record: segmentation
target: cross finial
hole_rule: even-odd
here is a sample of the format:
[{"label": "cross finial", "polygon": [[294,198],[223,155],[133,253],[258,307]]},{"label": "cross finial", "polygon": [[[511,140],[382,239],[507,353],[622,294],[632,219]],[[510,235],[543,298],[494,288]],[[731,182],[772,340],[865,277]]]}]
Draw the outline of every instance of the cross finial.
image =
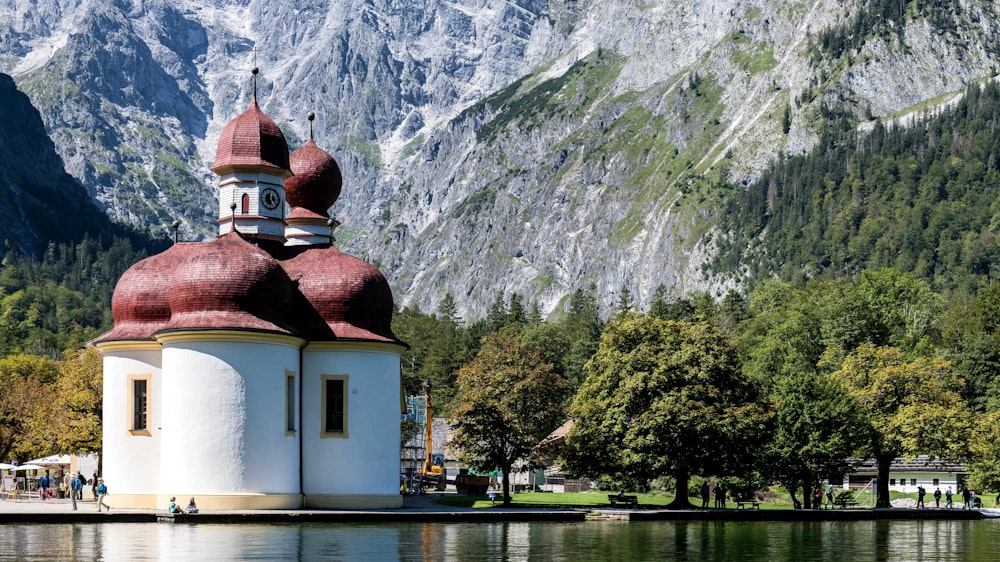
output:
[{"label": "cross finial", "polygon": [[315,119],[315,113],[313,112],[309,112],[307,116],[308,122],[309,120],[310,132],[310,140],[314,140],[313,131],[313,123]]},{"label": "cross finial", "polygon": [[257,86],[258,80],[259,68],[257,64],[257,48],[255,44],[252,49],[253,63],[252,73],[253,77],[253,97],[256,98],[257,94]]}]

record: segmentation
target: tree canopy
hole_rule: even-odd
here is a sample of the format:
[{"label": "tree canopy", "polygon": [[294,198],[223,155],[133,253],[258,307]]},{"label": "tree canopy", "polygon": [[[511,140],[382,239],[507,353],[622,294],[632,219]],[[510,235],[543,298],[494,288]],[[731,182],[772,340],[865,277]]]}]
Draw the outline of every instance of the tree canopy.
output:
[{"label": "tree canopy", "polygon": [[510,475],[517,462],[530,458],[536,445],[563,422],[565,397],[569,389],[566,381],[553,370],[551,364],[543,362],[539,350],[525,349],[513,329],[484,336],[479,352],[471,362],[459,370],[457,380],[458,404],[452,411],[451,420],[455,427],[455,435],[452,444],[460,450],[464,461],[480,471],[502,470],[504,505],[510,505]]},{"label": "tree canopy", "polygon": [[918,358],[907,362],[899,349],[865,344],[846,356],[833,376],[857,402],[866,420],[868,441],[864,449],[878,462],[878,507],[889,507],[888,479],[891,462],[896,457],[929,454],[955,459],[967,459],[969,443],[975,429],[974,418],[957,390],[962,382],[954,375],[951,363],[937,358]]},{"label": "tree canopy", "polygon": [[676,506],[687,505],[686,485],[691,474],[738,473],[743,462],[750,466],[748,454],[764,420],[753,386],[740,373],[732,343],[710,323],[684,323],[627,313],[605,329],[594,357],[585,365],[587,376],[569,410],[574,424],[567,437],[567,450],[564,455],[568,470],[575,474],[593,476],[608,474],[642,488],[654,477],[669,473],[676,478],[678,492]]}]

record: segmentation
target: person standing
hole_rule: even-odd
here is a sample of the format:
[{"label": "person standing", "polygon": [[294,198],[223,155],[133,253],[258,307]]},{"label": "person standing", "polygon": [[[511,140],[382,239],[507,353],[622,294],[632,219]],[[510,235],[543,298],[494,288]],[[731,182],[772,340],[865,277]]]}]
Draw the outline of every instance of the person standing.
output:
[{"label": "person standing", "polygon": [[74,474],[75,475],[71,475],[70,482],[70,494],[72,502],[72,510],[78,510],[77,502],[78,494],[82,492],[82,484],[78,476]]},{"label": "person standing", "polygon": [[945,496],[946,498],[946,508],[951,509],[953,506],[953,495],[950,485],[947,489]]},{"label": "person standing", "polygon": [[78,470],[77,477],[80,482],[80,487],[77,493],[78,495],[78,500],[83,501],[83,494],[82,489],[89,483],[82,473],[83,472]]},{"label": "person standing", "polygon": [[925,499],[926,490],[921,484],[918,488],[918,493],[917,508],[925,508],[924,497]]},{"label": "person standing", "polygon": [[970,504],[970,500],[971,496],[970,491],[966,486],[962,492],[963,505],[963,509],[967,509],[971,507]]},{"label": "person standing", "polygon": [[942,493],[939,487],[935,490],[934,494],[936,508],[940,508],[940,499],[942,495]]},{"label": "person standing", "polygon": [[701,489],[702,508],[709,508],[710,488],[707,480],[703,482]]},{"label": "person standing", "polygon": [[49,470],[46,470],[44,475],[40,478],[39,483],[39,492],[41,500],[45,500],[47,496],[47,490],[49,486],[50,482],[49,474]]},{"label": "person standing", "polygon": [[715,499],[715,508],[720,509],[725,509],[725,500],[726,494],[724,488],[721,484],[717,484],[714,491]]},{"label": "person standing", "polygon": [[827,508],[832,508],[834,498],[833,497],[834,488],[832,483],[828,483],[826,487]]},{"label": "person standing", "polygon": [[107,487],[102,478],[97,479],[98,482],[96,490],[97,496],[97,511],[100,512],[102,507],[105,507],[110,512],[110,505],[105,504],[105,498],[108,494]]},{"label": "person standing", "polygon": [[95,500],[98,496],[97,487],[98,489],[98,483],[99,479],[97,470],[95,469],[93,476],[91,480],[91,485],[92,493]]}]

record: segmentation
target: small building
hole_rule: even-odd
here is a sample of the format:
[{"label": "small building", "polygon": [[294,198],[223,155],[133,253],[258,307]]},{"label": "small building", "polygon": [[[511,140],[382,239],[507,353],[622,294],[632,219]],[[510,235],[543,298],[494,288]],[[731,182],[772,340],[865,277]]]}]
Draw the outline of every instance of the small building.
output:
[{"label": "small building", "polygon": [[574,424],[574,420],[569,420],[554,430],[536,446],[536,454],[542,461],[545,467],[542,473],[543,479],[540,489],[544,491],[573,493],[586,491],[590,489],[590,481],[583,479],[568,476],[556,462],[564,445],[566,436]]},{"label": "small building", "polygon": [[[919,486],[923,486],[929,495],[939,486],[943,491],[949,486],[956,492],[964,485],[968,472],[964,464],[937,457],[922,455],[912,459],[898,458],[894,459],[890,467],[889,478],[889,490],[905,493],[916,493]],[[858,459],[851,463],[854,469],[844,478],[843,489],[858,490],[868,486],[877,475],[877,465],[875,459]]]}]

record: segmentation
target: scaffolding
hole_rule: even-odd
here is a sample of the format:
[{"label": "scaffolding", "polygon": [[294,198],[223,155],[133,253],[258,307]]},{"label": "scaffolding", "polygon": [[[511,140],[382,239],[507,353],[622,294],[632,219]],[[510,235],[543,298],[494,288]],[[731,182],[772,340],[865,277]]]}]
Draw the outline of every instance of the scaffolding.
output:
[{"label": "scaffolding", "polygon": [[426,395],[406,397],[407,413],[402,415],[401,421],[414,423],[416,431],[414,436],[404,444],[401,450],[401,491],[410,494],[419,494],[423,492],[424,486],[422,473],[427,457],[427,449],[426,428],[427,424],[426,407]]}]

